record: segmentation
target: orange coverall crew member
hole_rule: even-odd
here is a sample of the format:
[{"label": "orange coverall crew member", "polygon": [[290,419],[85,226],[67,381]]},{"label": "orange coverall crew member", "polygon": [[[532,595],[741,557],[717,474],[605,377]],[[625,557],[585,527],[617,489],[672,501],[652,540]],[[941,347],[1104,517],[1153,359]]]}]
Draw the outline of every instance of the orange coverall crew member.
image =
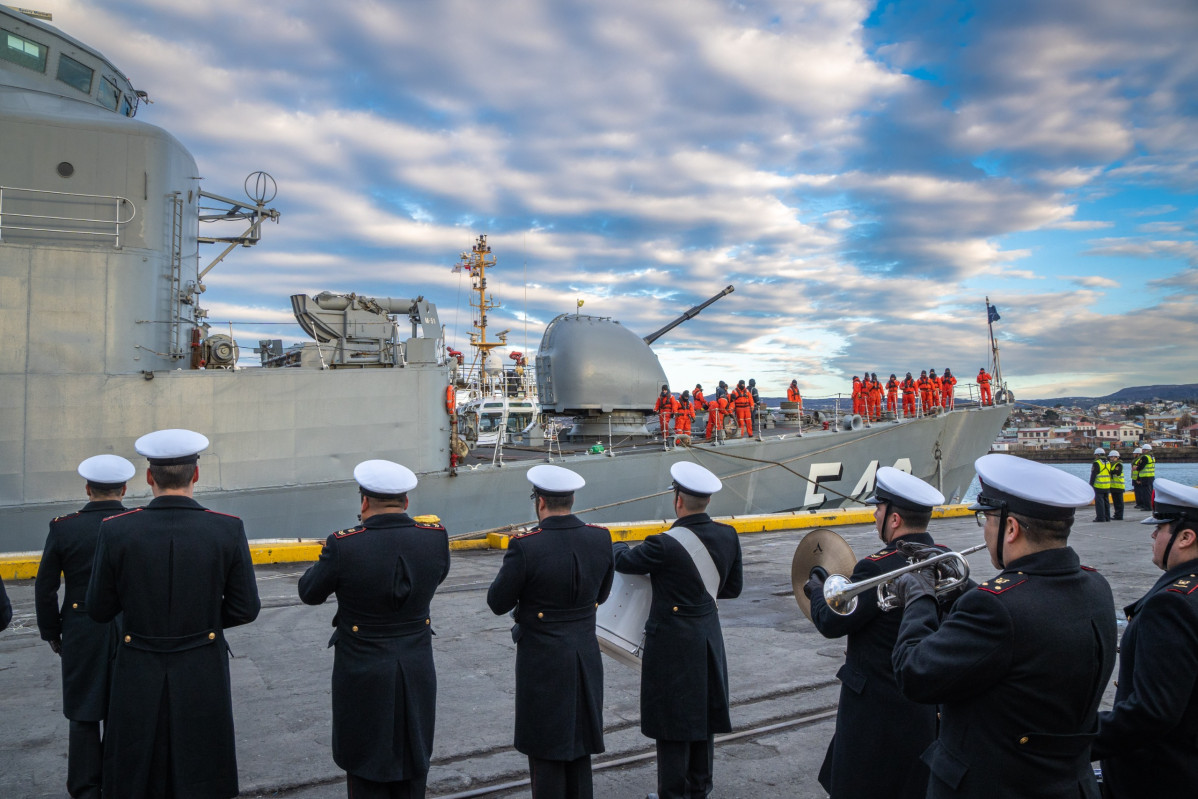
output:
[{"label": "orange coverall crew member", "polygon": [[941,405],[942,391],[942,383],[941,378],[937,376],[933,368],[929,373],[928,377],[930,389],[930,397],[931,407],[938,407]]},{"label": "orange coverall crew member", "polygon": [[670,423],[676,402],[669,389],[668,385],[663,385],[653,410],[658,411],[660,418],[661,433],[664,439],[669,433]]},{"label": "orange coverall crew member", "polygon": [[983,367],[979,369],[977,380],[979,387],[981,402],[982,405],[992,405],[991,383],[992,377]]},{"label": "orange coverall crew member", "polygon": [[957,382],[956,378],[952,374],[950,369],[946,367],[941,378],[943,406],[946,410],[951,410],[954,406],[954,388]]},{"label": "orange coverall crew member", "polygon": [[869,389],[869,409],[871,422],[880,419],[883,394],[883,387],[878,378],[876,373],[872,373]]},{"label": "orange coverall crew member", "polygon": [[696,384],[696,385],[692,392],[692,399],[696,407],[703,410],[707,410],[708,404],[703,393],[701,384]]},{"label": "orange coverall crew member", "polygon": [[733,394],[733,401],[737,423],[740,430],[741,437],[749,437],[753,436],[752,423],[752,413],[754,405],[752,395],[746,387],[744,380],[740,380]]},{"label": "orange coverall crew member", "polygon": [[852,406],[854,414],[865,414],[865,405],[863,393],[863,385],[861,381],[857,376],[853,376],[852,390]]},{"label": "orange coverall crew member", "polygon": [[897,414],[898,410],[898,403],[899,383],[895,374],[892,373],[886,385],[887,395],[887,410],[891,413]]},{"label": "orange coverall crew member", "polygon": [[917,381],[919,391],[921,408],[925,414],[930,406],[930,396],[931,384],[926,370],[922,370],[920,378]]},{"label": "orange coverall crew member", "polygon": [[722,396],[708,403],[708,414],[705,435],[707,440],[712,441],[717,431],[722,429],[725,414],[727,406],[727,399]]},{"label": "orange coverall crew member", "polygon": [[793,380],[787,390],[787,401],[798,403],[800,411],[802,407],[802,398],[797,384],[797,380]]},{"label": "orange coverall crew member", "polygon": [[674,431],[675,435],[683,435],[690,436],[693,420],[695,416],[695,412],[690,393],[684,390],[679,400],[675,402],[674,421]]},{"label": "orange coverall crew member", "polygon": [[903,396],[903,416],[915,416],[915,396],[917,389],[917,385],[910,372],[907,372],[904,380],[901,385]]}]

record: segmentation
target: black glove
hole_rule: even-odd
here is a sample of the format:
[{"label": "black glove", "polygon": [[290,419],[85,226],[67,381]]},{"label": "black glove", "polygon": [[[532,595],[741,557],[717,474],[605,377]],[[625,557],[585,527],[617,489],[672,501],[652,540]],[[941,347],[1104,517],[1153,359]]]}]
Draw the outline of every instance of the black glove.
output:
[{"label": "black glove", "polygon": [[925,596],[936,599],[936,589],[935,570],[930,568],[917,570],[900,575],[894,582],[893,587],[894,593],[900,604],[905,608],[916,600]]},{"label": "black glove", "polygon": [[828,571],[820,566],[816,566],[811,569],[808,580],[803,587],[803,593],[809,600],[817,587],[822,590],[824,583],[828,577]]},{"label": "black glove", "polygon": [[53,652],[61,657],[62,644],[61,646],[61,637],[54,637],[56,638],[49,639],[48,643]]},{"label": "black glove", "polygon": [[[946,554],[946,550],[931,545],[910,541],[899,541],[895,546],[910,561],[914,562],[927,560],[933,557]],[[955,558],[947,558],[935,565],[934,570],[938,581],[953,579],[962,580],[965,576],[962,571],[960,562]]]}]

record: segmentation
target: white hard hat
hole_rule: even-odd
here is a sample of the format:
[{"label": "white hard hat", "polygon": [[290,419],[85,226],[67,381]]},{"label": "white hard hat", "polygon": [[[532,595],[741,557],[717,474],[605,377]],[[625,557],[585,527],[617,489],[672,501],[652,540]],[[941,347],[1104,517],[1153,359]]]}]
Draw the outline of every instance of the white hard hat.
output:
[{"label": "white hard hat", "polygon": [[1109,454],[1109,457],[1114,458],[1118,458],[1120,457],[1120,453],[1116,450],[1112,450]]},{"label": "white hard hat", "polygon": [[1094,450],[1094,455],[1106,455],[1105,450],[1101,447],[1099,447]]}]

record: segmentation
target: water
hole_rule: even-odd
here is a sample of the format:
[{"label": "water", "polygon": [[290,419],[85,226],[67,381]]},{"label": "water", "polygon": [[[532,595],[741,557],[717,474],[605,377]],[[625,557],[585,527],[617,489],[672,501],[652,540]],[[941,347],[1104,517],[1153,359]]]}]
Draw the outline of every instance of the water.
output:
[{"label": "water", "polygon": [[[1165,463],[1157,462],[1156,467],[1156,477],[1169,479],[1190,486],[1198,485],[1198,463]],[[1088,481],[1091,467],[1091,462],[1085,463],[1056,463],[1046,464]],[[962,502],[972,502],[979,492],[979,484],[976,474],[968,489]],[[1130,471],[1131,465],[1129,460],[1124,462],[1126,490],[1132,490]]]}]

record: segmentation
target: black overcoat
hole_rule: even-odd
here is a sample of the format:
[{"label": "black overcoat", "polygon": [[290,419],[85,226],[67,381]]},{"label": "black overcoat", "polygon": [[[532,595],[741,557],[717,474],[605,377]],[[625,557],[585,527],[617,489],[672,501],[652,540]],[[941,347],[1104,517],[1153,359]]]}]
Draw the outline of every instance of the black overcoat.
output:
[{"label": "black overcoat", "polygon": [[515,610],[512,636],[517,645],[514,747],[519,751],[534,758],[568,761],[604,751],[602,715],[603,703],[603,668],[596,635],[596,607],[608,598],[613,577],[610,531],[586,524],[573,515],[549,516],[529,533],[511,538],[500,569],[488,591],[487,604],[496,615]]},{"label": "black overcoat", "polygon": [[[916,703],[901,695],[891,660],[902,616],[902,608],[883,613],[878,607],[876,590],[859,595],[855,611],[847,616],[834,613],[825,603],[822,588],[811,592],[811,619],[824,638],[847,638],[846,661],[837,674],[842,684],[838,706],[836,728],[820,772],[820,783],[834,799],[873,799],[882,795],[892,799],[922,799],[927,793],[928,770],[919,757],[936,737],[936,706]],[[905,535],[857,563],[849,580],[860,582],[907,565],[905,556],[895,548],[898,541],[933,545],[932,536],[926,532]],[[861,760],[867,755],[869,766],[863,769]]]},{"label": "black overcoat", "polygon": [[329,535],[317,563],[306,571],[298,583],[299,598],[307,604],[321,604],[334,592],[338,602],[329,646],[336,646],[332,678],[332,745],[334,762],[345,771],[379,783],[406,780],[428,773],[434,737],[437,683],[433,656],[430,602],[438,586],[449,573],[450,559],[447,531],[439,525],[417,523],[405,513],[371,515],[361,525]]},{"label": "black overcoat", "polygon": [[1112,797],[1159,797],[1192,795],[1198,788],[1198,561],[1192,560],[1169,569],[1140,600],[1124,609],[1129,622],[1121,640],[1119,674],[1113,709],[1100,713],[1099,731],[1091,756],[1102,761],[1104,785]]},{"label": "black overcoat", "polygon": [[1029,554],[1010,563],[998,576],[963,594],[940,624],[936,600],[925,596],[905,607],[893,659],[901,691],[913,701],[941,704],[940,734],[921,757],[931,770],[927,797],[1018,797],[1025,799],[1099,796],[1089,757],[1090,744],[1097,729],[1097,709],[1115,662],[1116,638],[1112,592],[1104,577],[1081,565],[1073,549],[1065,547]]},{"label": "black overcoat", "polygon": [[[682,741],[704,740],[714,734],[731,731],[726,655],[716,603],[706,589],[693,559],[682,544],[664,533],[649,536],[634,549],[620,541],[612,545],[617,571],[629,574],[648,574],[654,591],[645,631],[645,642],[641,681],[641,730],[645,736],[659,740]],[[678,519],[671,527],[686,527],[694,533],[708,550],[719,576],[718,598],[736,598],[741,592],[743,575],[739,539],[733,527],[713,521],[705,512]]]},{"label": "black overcoat", "polygon": [[86,600],[89,616],[104,623],[124,612],[123,629],[116,655],[104,747],[104,795],[133,799],[155,795],[146,785],[150,775],[162,766],[154,761],[155,746],[169,749],[171,789],[176,797],[233,797],[238,787],[227,647],[222,630],[253,621],[261,608],[242,520],[208,510],[187,496],[157,496],[146,506],[103,521]]},{"label": "black overcoat", "polygon": [[[116,650],[118,630],[117,622],[96,623],[87,615],[85,600],[101,523],[104,518],[125,512],[126,508],[119,500],[89,502],[78,512],[54,519],[51,523],[34,585],[36,616],[41,639],[46,640],[62,639],[61,653],[63,712],[66,718],[77,721],[101,721],[106,718],[111,667]],[[61,605],[57,602],[61,576],[66,584]]]},{"label": "black overcoat", "polygon": [[12,618],[12,608],[3,583],[2,579],[0,579],[0,631],[7,627]]}]

